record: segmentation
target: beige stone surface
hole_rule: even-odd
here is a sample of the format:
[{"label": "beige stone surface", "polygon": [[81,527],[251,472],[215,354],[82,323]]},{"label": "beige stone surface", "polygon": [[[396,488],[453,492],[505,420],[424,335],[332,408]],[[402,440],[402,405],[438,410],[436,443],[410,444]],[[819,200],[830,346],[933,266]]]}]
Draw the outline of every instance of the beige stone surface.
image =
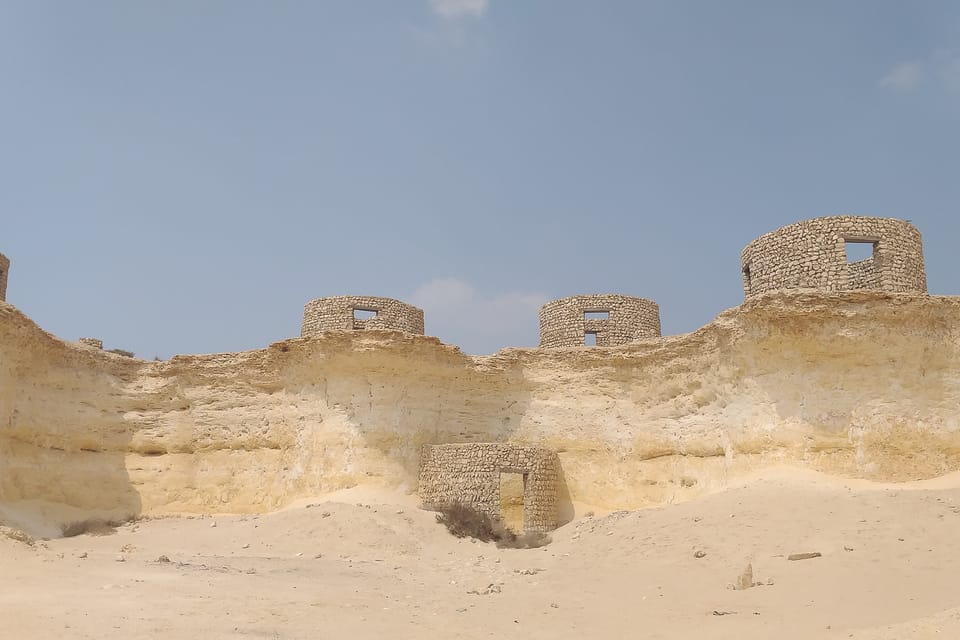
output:
[{"label": "beige stone surface", "polygon": [[5,301],[6,299],[6,295],[10,262],[8,258],[2,254],[0,254],[0,302]]},{"label": "beige stone surface", "polygon": [[290,340],[245,353],[175,357],[165,362],[147,362],[83,348],[48,335],[12,306],[0,305],[0,503],[8,513],[52,523],[75,513],[265,512],[300,498],[359,485],[415,492],[421,445],[464,442],[508,442],[557,450],[568,493],[561,508],[571,515],[581,504],[610,509],[626,509],[682,501],[723,489],[739,478],[771,465],[785,463],[851,478],[897,481],[931,478],[960,469],[960,438],[958,434],[960,298],[865,293],[757,296],[693,334],[642,341],[622,347],[589,349],[509,349],[488,357],[470,357],[434,338],[380,331],[330,332],[316,338]]},{"label": "beige stone surface", "polygon": [[[740,255],[744,293],[746,297],[784,289],[816,289],[824,291],[876,290],[900,293],[923,293],[927,291],[921,234],[909,221],[897,219],[847,215],[815,218],[792,224],[763,235],[749,244]],[[869,244],[872,248],[871,257],[850,262],[847,255],[847,242]]]},{"label": "beige stone surface", "polygon": [[519,517],[513,526],[520,532],[547,532],[556,528],[560,519],[559,503],[564,487],[558,456],[551,450],[500,443],[469,443],[459,444],[425,445],[421,451],[417,492],[424,508],[438,510],[457,504],[466,505],[497,520],[508,520],[504,511],[510,511],[510,495],[503,495],[504,474],[519,474]]},{"label": "beige stone surface", "polygon": [[539,309],[540,333],[539,347],[548,348],[584,346],[587,334],[594,334],[596,346],[616,346],[626,344],[641,338],[657,337],[661,335],[659,308],[656,302],[643,298],[613,294],[588,294],[568,297],[548,302]]},{"label": "beige stone surface", "polygon": [[370,296],[336,296],[313,299],[305,305],[301,331],[301,337],[315,336],[329,330],[351,330],[380,329],[395,330],[420,335],[424,335],[424,315],[421,309],[395,299]]}]

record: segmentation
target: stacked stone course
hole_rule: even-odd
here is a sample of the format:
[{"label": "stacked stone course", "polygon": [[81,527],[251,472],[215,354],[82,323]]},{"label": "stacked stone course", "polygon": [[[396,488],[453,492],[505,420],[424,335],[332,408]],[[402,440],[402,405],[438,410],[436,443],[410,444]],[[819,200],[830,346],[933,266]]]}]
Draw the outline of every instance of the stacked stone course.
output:
[{"label": "stacked stone course", "polygon": [[[302,337],[315,336],[325,331],[336,330],[388,329],[420,335],[424,335],[424,315],[421,309],[394,299],[368,296],[339,296],[314,299],[305,304],[301,334]],[[366,320],[355,318],[355,310],[376,312],[375,316]]]},{"label": "stacked stone course", "polygon": [[434,510],[458,504],[469,506],[495,519],[501,518],[500,472],[524,474],[524,532],[548,532],[558,527],[561,473],[559,458],[555,453],[546,449],[498,443],[469,443],[462,444],[425,445],[421,451],[418,492],[424,508]]},{"label": "stacked stone course", "polygon": [[0,301],[6,301],[6,294],[10,262],[8,258],[2,254],[0,254]]},{"label": "stacked stone course", "polygon": [[[540,325],[540,347],[550,348],[584,346],[586,334],[596,334],[596,346],[613,346],[628,343],[641,338],[661,336],[661,324],[657,302],[643,298],[612,294],[595,294],[574,296],[552,301],[542,306],[539,313]],[[585,314],[591,312],[607,312],[607,318],[586,318]]]},{"label": "stacked stone course", "polygon": [[97,338],[83,337],[84,338],[79,338],[78,342],[86,346],[91,347],[102,350],[103,348],[103,344],[102,340]]},{"label": "stacked stone course", "polygon": [[[927,293],[921,233],[907,221],[895,219],[857,216],[835,216],[817,218],[796,223],[766,234],[747,245],[741,255],[744,295],[748,297],[775,290],[808,288],[826,291],[872,290]],[[873,245],[873,257],[851,263],[847,261],[846,242],[865,242]]]}]

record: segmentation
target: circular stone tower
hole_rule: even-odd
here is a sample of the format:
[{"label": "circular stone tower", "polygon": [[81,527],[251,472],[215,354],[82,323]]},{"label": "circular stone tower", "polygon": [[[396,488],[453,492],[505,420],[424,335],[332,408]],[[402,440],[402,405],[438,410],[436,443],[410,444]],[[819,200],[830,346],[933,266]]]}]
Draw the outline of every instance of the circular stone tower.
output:
[{"label": "circular stone tower", "polygon": [[817,218],[789,225],[764,235],[750,243],[740,254],[744,294],[746,298],[770,291],[788,289],[817,289],[830,292],[864,290],[927,293],[921,233],[907,221],[897,219],[854,216],[834,216]]},{"label": "circular stone tower", "polygon": [[10,262],[8,258],[2,254],[0,254],[0,301],[6,301],[6,294]]},{"label": "circular stone tower", "polygon": [[305,304],[301,334],[302,337],[314,336],[328,330],[349,330],[380,329],[395,330],[418,335],[424,335],[424,315],[421,309],[394,299],[380,297],[360,296],[339,296],[314,299]]},{"label": "circular stone tower", "polygon": [[661,333],[658,303],[648,299],[612,294],[595,294],[574,296],[552,301],[542,306],[539,313],[540,327],[540,347],[568,347],[589,345],[612,346],[628,343],[644,337],[659,337]]}]

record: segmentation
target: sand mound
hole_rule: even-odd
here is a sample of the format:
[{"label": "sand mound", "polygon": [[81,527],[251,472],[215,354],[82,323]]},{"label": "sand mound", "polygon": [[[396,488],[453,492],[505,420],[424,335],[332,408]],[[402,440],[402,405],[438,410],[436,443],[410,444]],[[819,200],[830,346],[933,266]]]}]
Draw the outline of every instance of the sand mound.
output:
[{"label": "sand mound", "polygon": [[[110,536],[57,539],[32,547],[10,541],[0,554],[0,570],[16,588],[0,594],[0,617],[16,638],[72,637],[92,639],[119,633],[128,638],[183,637],[315,637],[398,638],[449,637],[614,638],[640,635],[651,638],[852,638],[863,640],[960,637],[960,598],[953,587],[960,568],[960,488],[849,486],[827,477],[783,472],[728,491],[678,505],[580,518],[555,532],[549,546],[530,550],[503,549],[450,536],[431,514],[405,504],[314,502],[268,515],[160,518],[126,525]],[[749,584],[740,584],[750,566]]]}]

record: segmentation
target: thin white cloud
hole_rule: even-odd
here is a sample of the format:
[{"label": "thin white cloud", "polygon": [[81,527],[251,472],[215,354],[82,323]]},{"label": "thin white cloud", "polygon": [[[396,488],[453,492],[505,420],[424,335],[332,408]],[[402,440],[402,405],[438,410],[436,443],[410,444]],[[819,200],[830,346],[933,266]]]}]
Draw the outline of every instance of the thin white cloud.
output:
[{"label": "thin white cloud", "polygon": [[882,88],[903,92],[907,92],[915,90],[922,82],[925,74],[923,64],[917,61],[901,62],[896,65],[880,80],[879,85]]},{"label": "thin white cloud", "polygon": [[486,12],[489,6],[489,0],[431,0],[431,5],[435,13],[446,19],[457,19],[467,17],[480,17]]},{"label": "thin white cloud", "polygon": [[456,278],[439,278],[426,283],[417,288],[410,298],[411,302],[424,310],[427,334],[439,337],[442,341],[460,346],[465,352],[477,354],[490,353],[509,346],[536,346],[539,327],[538,311],[540,307],[550,298],[542,293],[508,292],[485,294],[478,291],[471,285]]}]

